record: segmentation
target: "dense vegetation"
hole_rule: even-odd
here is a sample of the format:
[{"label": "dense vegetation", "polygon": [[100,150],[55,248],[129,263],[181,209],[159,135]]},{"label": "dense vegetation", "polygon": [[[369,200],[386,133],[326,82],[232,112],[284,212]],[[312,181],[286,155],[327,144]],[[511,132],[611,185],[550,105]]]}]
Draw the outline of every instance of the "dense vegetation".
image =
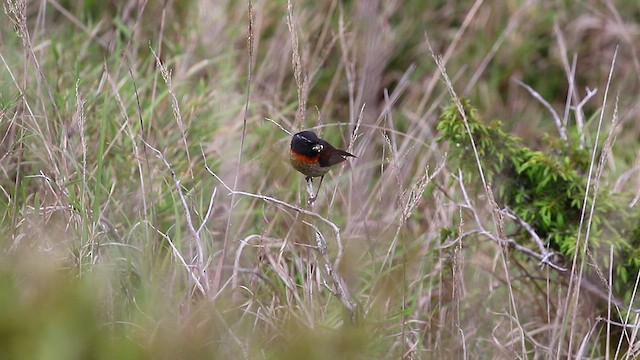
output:
[{"label": "dense vegetation", "polygon": [[[451,105],[443,111],[438,127],[442,141],[446,140],[450,144],[451,154],[450,163],[460,168],[469,183],[475,184],[475,193],[482,193],[483,185],[479,175],[477,163],[471,154],[476,151],[490,192],[495,192],[494,205],[506,209],[505,213],[516,217],[510,219],[509,235],[519,244],[527,244],[534,252],[538,246],[541,252],[539,260],[550,254],[546,249],[556,250],[565,256],[560,261],[574,258],[579,255],[576,251],[580,243],[590,253],[599,253],[600,259],[590,255],[595,268],[609,268],[609,249],[614,250],[617,265],[614,270],[617,296],[623,296],[629,301],[634,294],[633,283],[640,267],[640,258],[635,250],[639,247],[640,224],[637,211],[618,206],[626,200],[621,194],[613,194],[604,190],[599,192],[593,214],[588,213],[595,197],[587,195],[587,180],[591,175],[589,171],[589,153],[575,140],[569,139],[565,142],[549,141],[544,151],[530,149],[523,145],[521,139],[505,133],[499,120],[486,126],[477,117],[477,110],[464,102],[464,120],[456,105]],[[589,223],[588,242],[584,240],[582,225]],[[600,166],[611,149],[606,147],[602,152]],[[461,236],[453,228],[448,231],[443,231],[450,236]],[[583,207],[588,218],[585,222],[582,213]],[[466,121],[471,137],[467,131]]]},{"label": "dense vegetation", "polygon": [[[640,13],[636,1],[370,1],[185,1],[3,0],[0,46],[0,359],[229,358],[287,359],[636,357],[639,348],[635,333],[636,286],[640,257],[638,122]],[[287,164],[288,133],[311,127],[328,141],[358,156],[328,174],[315,204],[307,206],[304,178]]]}]

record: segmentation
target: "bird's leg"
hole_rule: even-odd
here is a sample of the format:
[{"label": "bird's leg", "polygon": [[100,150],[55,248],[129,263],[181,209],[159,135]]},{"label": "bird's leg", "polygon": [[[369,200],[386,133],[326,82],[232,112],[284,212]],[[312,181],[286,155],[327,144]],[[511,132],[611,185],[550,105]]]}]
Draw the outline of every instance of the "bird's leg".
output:
[{"label": "bird's leg", "polygon": [[315,197],[313,195],[313,178],[309,176],[306,177],[307,185],[308,203],[311,204],[315,201]]}]

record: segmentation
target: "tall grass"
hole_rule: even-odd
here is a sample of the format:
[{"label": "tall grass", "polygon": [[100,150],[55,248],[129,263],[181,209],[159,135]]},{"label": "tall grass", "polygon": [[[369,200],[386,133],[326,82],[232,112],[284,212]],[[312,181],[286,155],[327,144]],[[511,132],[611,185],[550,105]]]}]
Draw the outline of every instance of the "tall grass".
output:
[{"label": "tall grass", "polygon": [[[615,299],[610,289],[617,276],[603,263],[599,279],[584,279],[593,289],[585,289],[582,278],[593,266],[585,252],[574,258],[552,259],[573,270],[567,275],[507,243],[518,223],[495,203],[490,181],[480,191],[464,187],[466,175],[449,163],[447,146],[436,141],[441,109],[465,96],[486,119],[499,118],[530,147],[546,151],[546,142],[575,139],[593,154],[589,176],[595,184],[585,202],[580,241],[589,241],[589,211],[598,206],[597,193],[620,194],[620,207],[634,207],[638,184],[637,97],[640,75],[637,44],[639,19],[633,1],[608,2],[512,1],[501,5],[476,2],[286,1],[114,2],[5,0],[0,25],[0,217],[2,253],[0,273],[0,358],[407,358],[633,358],[637,351],[635,312],[624,311],[629,299]],[[330,172],[313,207],[306,204],[305,178],[287,165],[288,132],[311,127],[325,139],[359,156]],[[454,227],[459,237],[444,236]]]}]

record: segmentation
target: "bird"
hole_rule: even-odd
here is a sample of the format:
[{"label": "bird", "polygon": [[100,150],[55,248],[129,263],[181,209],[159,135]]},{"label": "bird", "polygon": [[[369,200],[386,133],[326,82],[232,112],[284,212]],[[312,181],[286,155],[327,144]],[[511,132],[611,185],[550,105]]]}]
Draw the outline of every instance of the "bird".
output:
[{"label": "bird", "polygon": [[293,134],[289,154],[289,159],[292,166],[298,171],[304,175],[307,182],[312,189],[314,177],[320,177],[320,181],[318,189],[315,196],[311,197],[308,202],[313,203],[317,197],[319,191],[325,174],[327,174],[332,166],[346,161],[348,157],[352,157],[356,158],[356,156],[346,151],[336,148],[326,141],[319,138],[313,131],[307,130]]}]

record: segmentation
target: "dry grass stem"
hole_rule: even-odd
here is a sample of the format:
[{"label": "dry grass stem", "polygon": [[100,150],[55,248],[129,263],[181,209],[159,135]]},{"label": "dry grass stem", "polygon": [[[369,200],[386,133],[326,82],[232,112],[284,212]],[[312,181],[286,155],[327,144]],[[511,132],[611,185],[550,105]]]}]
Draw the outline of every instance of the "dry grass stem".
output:
[{"label": "dry grass stem", "polygon": [[[572,262],[570,283],[569,286],[569,295],[564,305],[565,313],[571,315],[570,331],[568,349],[568,353],[571,354],[577,318],[578,314],[577,310],[580,297],[580,291],[586,260],[586,254],[590,237],[593,214],[594,213],[597,196],[597,189],[599,185],[599,181],[595,182],[593,197],[590,208],[586,226],[586,233],[583,238],[582,230],[585,225],[584,222],[592,187],[591,183],[594,178],[594,166],[596,166],[596,155],[603,122],[612,78],[618,51],[617,46],[611,61],[610,70],[604,94],[603,101],[595,137],[593,150],[591,155],[591,159],[587,176],[586,190],[584,198],[578,232],[576,238],[576,247],[575,255]],[[560,344],[558,351],[558,355],[562,349]]]},{"label": "dry grass stem", "polygon": [[[142,140],[145,145],[154,152],[157,156],[164,164],[170,173],[175,186],[176,191],[181,201],[184,213],[186,224],[193,240],[197,251],[197,255],[195,258],[195,272],[198,273],[198,284],[205,284],[197,286],[199,288],[204,287],[205,291],[204,294],[206,295],[210,289],[210,285],[205,264],[207,263],[205,256],[205,247],[200,235],[199,231],[197,231],[193,223],[190,209],[182,190],[182,185],[171,165],[161,151],[153,147],[145,141]],[[213,196],[211,200],[213,202]],[[215,195],[215,190],[213,194]]]}]

